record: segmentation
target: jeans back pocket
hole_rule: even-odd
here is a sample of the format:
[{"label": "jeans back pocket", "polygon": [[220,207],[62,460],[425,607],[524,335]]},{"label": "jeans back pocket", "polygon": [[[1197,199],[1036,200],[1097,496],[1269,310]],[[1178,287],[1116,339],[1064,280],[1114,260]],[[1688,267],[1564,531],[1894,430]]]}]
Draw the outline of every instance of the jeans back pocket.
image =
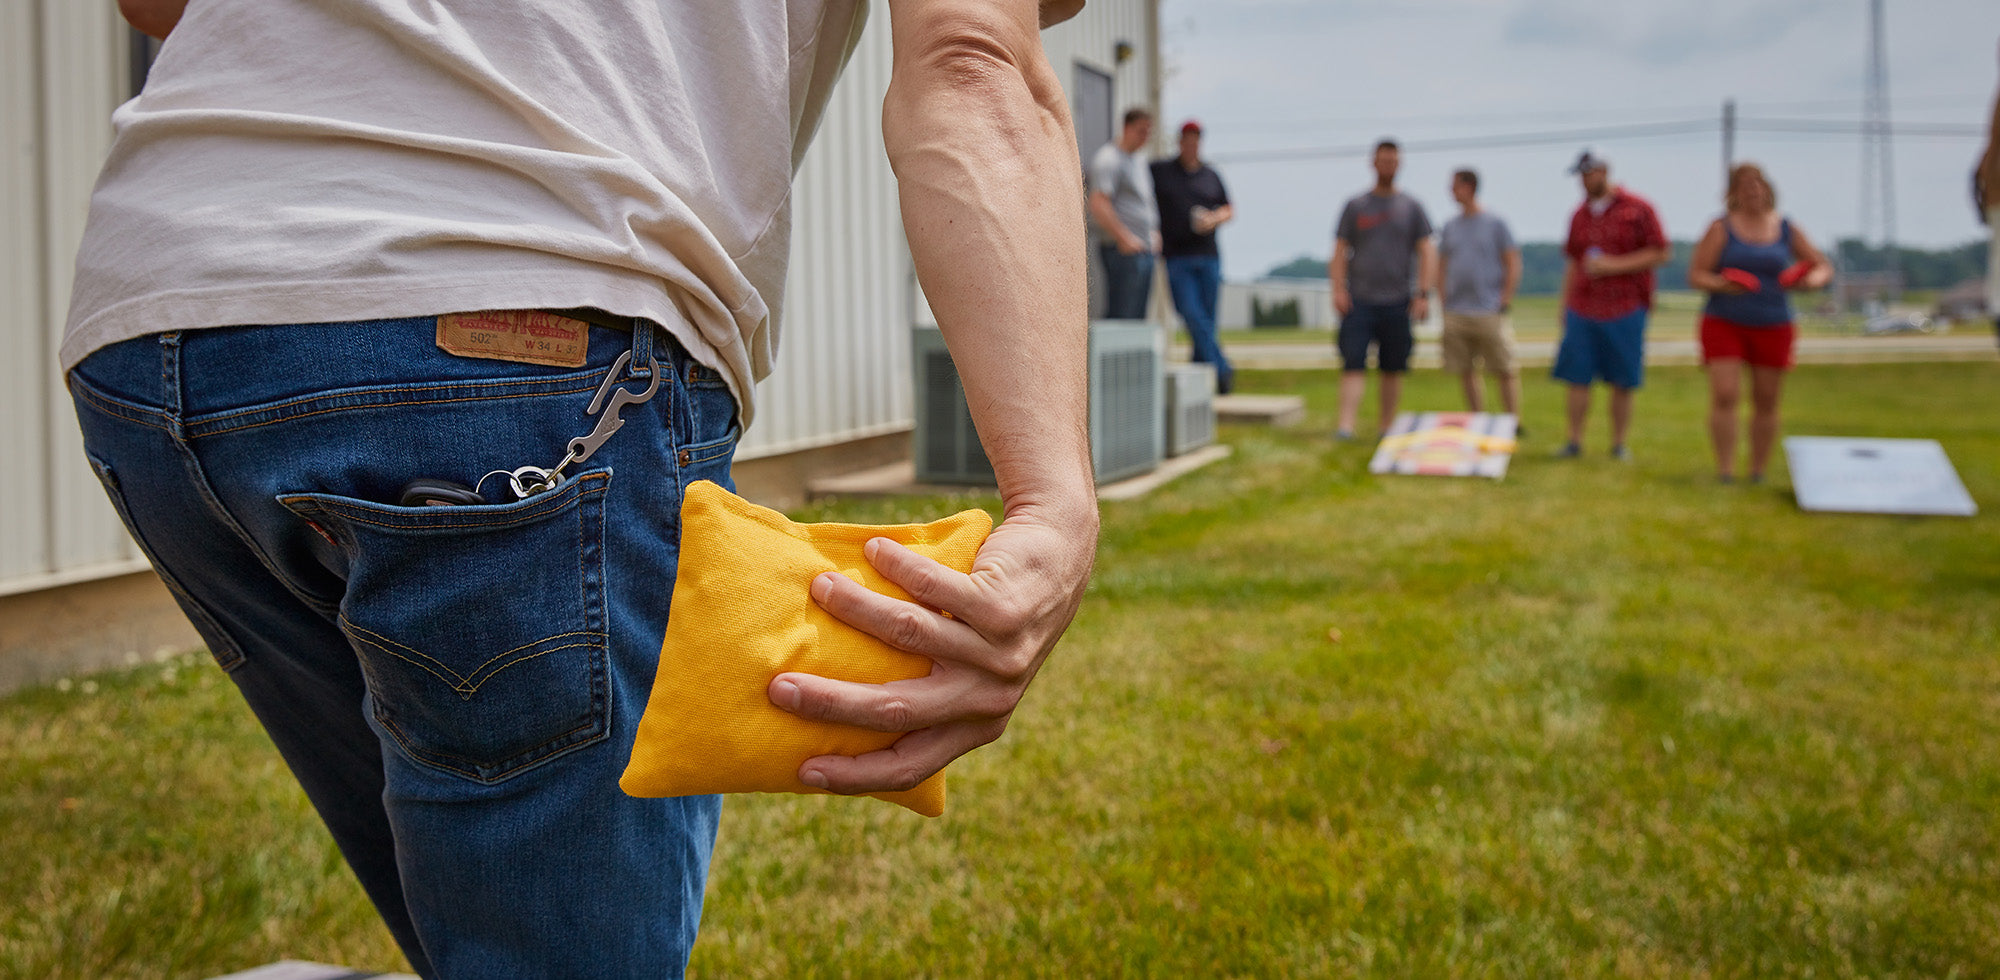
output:
[{"label": "jeans back pocket", "polygon": [[550,491],[505,505],[402,507],[322,493],[280,494],[279,501],[336,544],[347,558],[347,589],[340,608],[340,624],[360,659],[377,722],[413,761],[487,784],[608,737],[610,703],[603,559],[604,503],[610,471],[579,474]]}]

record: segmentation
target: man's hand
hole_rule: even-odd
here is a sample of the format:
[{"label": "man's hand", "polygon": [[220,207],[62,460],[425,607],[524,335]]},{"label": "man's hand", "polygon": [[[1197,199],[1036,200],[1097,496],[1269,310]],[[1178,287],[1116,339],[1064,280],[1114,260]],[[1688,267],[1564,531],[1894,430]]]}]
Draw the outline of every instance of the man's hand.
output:
[{"label": "man's hand", "polygon": [[1147,253],[1146,243],[1133,233],[1121,226],[1116,232],[1116,246],[1122,255],[1135,255]]},{"label": "man's hand", "polygon": [[1344,289],[1334,289],[1332,299],[1333,305],[1337,314],[1343,317],[1351,313],[1353,306],[1351,297]]},{"label": "man's hand", "polygon": [[913,603],[882,596],[837,573],[824,573],[811,582],[812,597],[832,615],[903,650],[929,657],[936,663],[928,677],[877,685],[858,684],[791,672],[774,678],[767,693],[774,704],[803,718],[907,734],[887,749],[856,757],[821,756],[802,763],[798,778],[808,785],[841,793],[910,789],[967,752],[999,738],[1030,682],[1075,614],[1092,562],[1097,521],[1093,510],[1062,527],[1027,516],[1011,518],[996,528],[979,552],[970,575],[960,574],[887,539],[873,539],[865,548],[871,565],[914,597]]},{"label": "man's hand", "polygon": [[1429,302],[1427,294],[1420,293],[1412,299],[1410,306],[1410,316],[1413,322],[1423,322],[1428,318]]}]

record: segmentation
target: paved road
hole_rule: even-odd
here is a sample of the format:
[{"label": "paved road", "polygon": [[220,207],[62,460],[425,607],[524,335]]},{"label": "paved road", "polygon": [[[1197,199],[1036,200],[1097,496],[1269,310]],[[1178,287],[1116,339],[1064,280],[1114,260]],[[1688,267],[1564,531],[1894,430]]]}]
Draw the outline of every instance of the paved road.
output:
[{"label": "paved road", "polygon": [[[1908,361],[2000,360],[2000,348],[1991,332],[1966,331],[1943,335],[1801,337],[1797,350],[1797,361],[1807,364]],[[1338,368],[1330,332],[1325,343],[1283,344],[1234,344],[1227,350],[1233,365],[1240,369],[1287,369]],[[1652,337],[1647,344],[1647,364],[1698,364],[1700,350],[1692,336]],[[1519,343],[1519,356],[1523,364],[1542,367],[1552,363],[1555,347],[1554,340],[1530,340]],[[1437,342],[1423,339],[1413,356],[1413,367],[1436,368],[1440,362]],[[1186,343],[1175,343],[1176,360],[1188,359]]]}]

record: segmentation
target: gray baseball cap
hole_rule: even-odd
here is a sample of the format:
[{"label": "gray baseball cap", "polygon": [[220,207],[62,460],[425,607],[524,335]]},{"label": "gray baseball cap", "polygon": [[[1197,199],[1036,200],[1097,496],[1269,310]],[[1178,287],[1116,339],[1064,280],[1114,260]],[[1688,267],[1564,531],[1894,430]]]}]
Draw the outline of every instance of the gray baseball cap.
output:
[{"label": "gray baseball cap", "polygon": [[1584,149],[1568,171],[1571,175],[1577,175],[1600,170],[1609,170],[1609,160],[1589,149]]}]

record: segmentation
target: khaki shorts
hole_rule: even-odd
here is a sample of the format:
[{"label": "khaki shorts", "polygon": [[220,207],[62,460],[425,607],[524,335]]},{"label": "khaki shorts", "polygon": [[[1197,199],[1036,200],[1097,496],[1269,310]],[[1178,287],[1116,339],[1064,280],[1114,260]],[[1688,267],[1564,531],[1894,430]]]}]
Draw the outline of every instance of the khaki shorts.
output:
[{"label": "khaki shorts", "polygon": [[1472,370],[1482,362],[1490,373],[1509,376],[1516,374],[1516,343],[1509,316],[1503,313],[1482,314],[1444,312],[1441,339],[1441,352],[1444,371],[1462,373]]}]

